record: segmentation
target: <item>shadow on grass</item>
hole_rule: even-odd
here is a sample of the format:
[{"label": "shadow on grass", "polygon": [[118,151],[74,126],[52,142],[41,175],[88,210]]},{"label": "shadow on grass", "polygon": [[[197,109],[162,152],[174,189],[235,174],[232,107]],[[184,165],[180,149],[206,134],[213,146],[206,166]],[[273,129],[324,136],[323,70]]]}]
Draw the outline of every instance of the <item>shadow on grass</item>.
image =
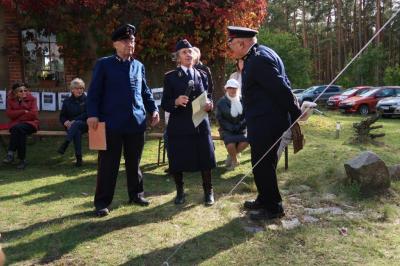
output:
[{"label": "shadow on grass", "polygon": [[182,245],[175,255],[168,260],[168,263],[174,265],[197,265],[222,252],[230,249],[247,241],[252,235],[243,230],[241,222],[241,218],[236,218],[222,226],[180,243],[170,247],[157,250],[151,252],[137,257],[121,265],[164,265],[163,263],[173,254],[180,245]]},{"label": "shadow on grass", "polygon": [[[117,231],[126,228],[139,226],[150,223],[155,223],[171,219],[176,215],[182,211],[186,211],[195,206],[193,205],[185,206],[181,208],[177,208],[172,202],[167,202],[152,208],[137,212],[110,218],[100,219],[97,221],[87,220],[63,230],[45,235],[35,239],[4,248],[4,252],[8,255],[8,262],[11,264],[20,262],[34,258],[38,254],[44,254],[41,258],[39,263],[49,263],[59,259],[64,255],[83,243],[96,239],[114,231]],[[81,214],[76,214],[44,222],[37,223],[26,228],[4,233],[6,239],[10,237],[16,238],[20,236],[23,237],[37,229],[56,224],[62,224],[68,219],[84,219],[89,215],[87,211]]]},{"label": "shadow on grass", "polygon": [[[23,202],[27,205],[31,205],[56,201],[85,196],[93,194],[96,182],[96,175],[88,174],[78,178],[64,179],[64,181],[35,188],[25,193],[0,196],[0,201],[10,200],[22,197],[28,197],[36,195],[45,195]],[[146,189],[151,187],[151,191],[145,195],[162,195],[170,193],[173,188],[172,186],[162,186],[159,183],[163,180],[162,176],[150,173],[143,174],[150,182],[145,188]],[[124,170],[119,172],[118,181],[115,194],[120,194],[122,189],[126,190],[126,186],[120,183],[122,182],[126,182],[126,173]],[[157,189],[163,187],[163,192]]]}]

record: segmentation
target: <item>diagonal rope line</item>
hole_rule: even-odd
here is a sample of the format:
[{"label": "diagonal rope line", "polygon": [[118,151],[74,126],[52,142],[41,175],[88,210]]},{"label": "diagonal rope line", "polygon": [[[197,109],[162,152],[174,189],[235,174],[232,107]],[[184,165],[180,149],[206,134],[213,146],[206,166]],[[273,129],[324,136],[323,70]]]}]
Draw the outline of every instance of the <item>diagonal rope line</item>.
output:
[{"label": "diagonal rope line", "polygon": [[[375,34],[350,61],[329,84],[316,98],[313,102],[314,103],[320,98],[327,89],[331,87],[331,85],[337,81],[337,80],[348,68],[367,48],[372,42],[399,13],[400,9],[398,9],[393,15]],[[280,142],[283,137],[283,133],[282,135],[264,154],[254,165],[240,180],[231,190],[227,195],[231,195],[236,188],[242,183],[245,178],[251,174],[254,169],[276,145]],[[299,118],[294,122],[292,124],[287,130],[290,130],[301,118],[303,114],[307,113],[308,110],[310,110],[310,107],[307,107]]]},{"label": "diagonal rope line", "polygon": [[[362,48],[339,73],[320,94],[313,102],[315,103],[322,95],[333,83],[337,81],[337,80],[348,68],[368,47],[372,42],[387,26],[400,12],[400,7],[392,16],[373,36]],[[281,140],[283,138],[283,134],[264,154],[254,165],[236,184],[230,191],[226,196],[230,196],[233,192],[243,181],[247,177],[251,174],[253,170],[269,153]],[[180,249],[186,242],[181,242],[183,243],[179,244],[172,254],[163,262],[162,266],[169,266],[168,262]],[[306,112],[312,108],[307,107],[304,111],[295,122],[293,122],[289,128],[285,132],[293,127],[299,121],[303,114],[308,113]]]}]

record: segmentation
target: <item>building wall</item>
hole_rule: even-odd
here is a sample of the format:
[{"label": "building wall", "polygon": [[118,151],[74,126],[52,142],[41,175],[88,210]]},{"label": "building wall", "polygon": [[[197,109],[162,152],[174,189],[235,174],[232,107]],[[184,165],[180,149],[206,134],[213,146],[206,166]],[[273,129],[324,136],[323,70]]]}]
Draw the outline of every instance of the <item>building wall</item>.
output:
[{"label": "building wall", "polygon": [[8,62],[7,58],[8,59],[3,51],[3,48],[5,44],[6,35],[5,30],[4,15],[4,11],[0,6],[0,89],[8,88]]}]

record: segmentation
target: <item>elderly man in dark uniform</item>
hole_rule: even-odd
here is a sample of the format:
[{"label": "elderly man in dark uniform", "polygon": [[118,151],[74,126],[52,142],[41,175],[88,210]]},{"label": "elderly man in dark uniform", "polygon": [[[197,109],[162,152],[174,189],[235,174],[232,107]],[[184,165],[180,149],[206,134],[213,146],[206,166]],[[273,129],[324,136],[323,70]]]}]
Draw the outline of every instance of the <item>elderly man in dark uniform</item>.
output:
[{"label": "elderly man in dark uniform", "polygon": [[94,202],[97,216],[104,216],[109,214],[108,206],[112,203],[120,162],[122,149],[124,153],[129,199],[130,203],[146,206],[150,203],[144,197],[143,178],[139,166],[144,144],[144,134],[146,127],[146,112],[151,113],[151,126],[156,125],[159,121],[158,110],[150,90],[146,83],[145,74],[145,69],[142,63],[133,58],[136,31],[134,25],[126,24],[117,28],[112,34],[113,45],[117,54],[99,59],[95,66],[87,98],[88,127],[97,128],[98,121],[104,121],[106,125],[106,132],[107,150],[98,152],[98,167],[97,184]]},{"label": "elderly man in dark uniform", "polygon": [[185,201],[185,195],[183,185],[183,172],[191,172],[200,171],[202,177],[204,193],[204,201],[205,205],[209,206],[214,204],[214,197],[211,180],[211,169],[215,168],[216,164],[214,152],[214,148],[211,136],[210,123],[208,117],[203,120],[196,128],[192,120],[192,101],[207,90],[208,102],[203,109],[209,113],[213,107],[211,99],[211,93],[207,85],[207,75],[194,67],[193,52],[191,44],[186,40],[181,40],[176,44],[175,55],[178,67],[174,70],[167,72],[164,78],[164,90],[161,105],[164,110],[170,112],[170,116],[167,128],[169,169],[175,180],[177,193],[175,200],[175,204],[183,204]]},{"label": "elderly man in dark uniform", "polygon": [[[278,187],[276,173],[277,161],[277,151],[279,143],[275,144],[284,132],[289,128],[291,121],[295,121],[302,113],[295,101],[295,97],[291,92],[290,83],[286,75],[283,63],[279,56],[271,48],[257,44],[256,30],[242,27],[228,26],[228,46],[233,57],[244,60],[244,66],[242,74],[242,88],[245,118],[247,122],[249,143],[251,147],[251,160],[254,167],[253,173],[259,196],[254,201],[245,201],[244,208],[259,211],[249,215],[252,220],[265,220],[283,217],[284,212]],[[274,145],[274,146],[263,159],[264,154]]]}]

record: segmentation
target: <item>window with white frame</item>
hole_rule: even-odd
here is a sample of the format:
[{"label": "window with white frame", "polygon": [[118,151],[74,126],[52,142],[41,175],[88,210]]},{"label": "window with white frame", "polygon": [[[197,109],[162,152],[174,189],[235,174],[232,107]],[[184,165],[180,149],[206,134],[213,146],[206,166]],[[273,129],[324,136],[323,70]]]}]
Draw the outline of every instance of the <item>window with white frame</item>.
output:
[{"label": "window with white frame", "polygon": [[32,29],[26,29],[21,32],[22,36],[22,40],[24,72],[25,82],[32,86],[40,86],[48,81],[55,86],[64,86],[64,61],[60,53],[60,47],[57,43],[55,34],[46,34],[44,30],[39,32]]}]

